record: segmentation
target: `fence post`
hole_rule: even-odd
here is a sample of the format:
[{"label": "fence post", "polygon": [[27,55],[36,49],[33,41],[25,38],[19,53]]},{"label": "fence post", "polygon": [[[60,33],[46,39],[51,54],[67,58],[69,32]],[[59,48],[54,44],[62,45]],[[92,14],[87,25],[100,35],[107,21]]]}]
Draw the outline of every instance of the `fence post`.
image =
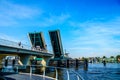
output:
[{"label": "fence post", "polygon": [[45,70],[44,68],[43,75],[43,80],[45,80]]},{"label": "fence post", "polygon": [[70,80],[69,75],[69,71],[67,69],[67,80]]},{"label": "fence post", "polygon": [[56,72],[56,80],[58,80],[58,75],[57,68],[55,68]]},{"label": "fence post", "polygon": [[32,80],[32,66],[30,64],[30,80]]},{"label": "fence post", "polygon": [[77,80],[80,80],[79,76],[77,74]]},{"label": "fence post", "polygon": [[18,73],[18,64],[17,67],[16,73]]}]

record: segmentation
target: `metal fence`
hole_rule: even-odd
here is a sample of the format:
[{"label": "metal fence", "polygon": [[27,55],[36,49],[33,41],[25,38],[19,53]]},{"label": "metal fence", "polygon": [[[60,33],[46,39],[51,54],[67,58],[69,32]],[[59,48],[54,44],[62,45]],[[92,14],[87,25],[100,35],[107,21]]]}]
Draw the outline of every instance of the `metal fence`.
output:
[{"label": "metal fence", "polygon": [[8,46],[12,47],[19,48],[29,49],[30,51],[31,47],[20,42],[16,42],[3,39],[0,39],[0,45]]},{"label": "metal fence", "polygon": [[[45,78],[47,75],[46,76],[48,68],[54,69],[51,71],[54,71],[55,75],[54,77],[52,76],[48,76],[51,77],[53,78],[51,79],[58,80],[59,80],[58,75],[59,77],[59,70],[64,70],[66,75],[67,75],[65,80],[74,80],[74,79],[69,77],[71,77],[71,73],[73,77],[74,75],[75,80],[84,80],[82,76],[78,73],[75,71],[71,69],[59,67],[47,66],[33,65],[28,65],[29,67],[29,71],[30,69],[29,74],[30,80],[32,80],[32,75],[36,73],[33,72],[34,68],[35,67],[39,67],[41,69],[43,66],[44,68],[44,69],[41,75],[42,75],[43,80],[45,80]],[[18,70],[17,69],[17,71],[18,71]]]},{"label": "metal fence", "polygon": [[[35,76],[39,75],[38,79],[36,80],[42,80],[40,79],[45,80],[47,79],[45,78],[50,78],[48,79],[47,80],[51,79],[49,80],[62,80],[58,78],[60,77],[59,70],[64,70],[65,79],[61,79],[64,80],[84,80],[82,76],[78,73],[75,71],[71,69],[58,67],[48,66],[34,65],[21,65],[23,66],[19,65],[20,66],[16,67],[16,72],[18,75],[22,73],[23,74],[27,74],[28,76],[27,75],[28,78],[26,79],[33,80],[34,80]],[[38,69],[36,70],[43,68],[44,66],[44,70],[40,73],[42,74],[38,73],[34,73],[36,66]],[[49,71],[51,75],[51,72],[54,72],[55,74],[53,78],[53,76],[49,76],[47,75],[48,71],[48,68],[52,69],[52,71]],[[23,70],[23,71],[18,67],[24,67],[27,68]],[[71,77],[72,75],[72,79]],[[28,71],[25,71],[26,70]]]}]

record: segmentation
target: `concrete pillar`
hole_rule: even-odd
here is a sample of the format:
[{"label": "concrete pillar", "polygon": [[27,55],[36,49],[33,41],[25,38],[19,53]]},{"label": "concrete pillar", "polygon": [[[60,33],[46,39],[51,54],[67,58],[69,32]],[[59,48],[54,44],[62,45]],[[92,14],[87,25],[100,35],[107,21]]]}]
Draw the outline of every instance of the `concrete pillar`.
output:
[{"label": "concrete pillar", "polygon": [[87,71],[88,69],[88,60],[86,58],[84,61],[84,70]]},{"label": "concrete pillar", "polygon": [[57,67],[61,67],[61,60],[58,60],[57,63]]},{"label": "concrete pillar", "polygon": [[67,61],[67,68],[69,68],[69,58]]},{"label": "concrete pillar", "polygon": [[78,67],[78,63],[79,65],[78,60],[78,59],[76,59],[76,67]]},{"label": "concrete pillar", "polygon": [[51,57],[44,57],[46,56],[42,57],[46,62],[46,65],[50,64],[49,63],[49,59],[50,61]]},{"label": "concrete pillar", "polygon": [[30,56],[32,55],[27,55],[23,54],[25,55],[19,55],[20,59],[20,61],[21,61],[23,65],[29,65],[30,60]]}]

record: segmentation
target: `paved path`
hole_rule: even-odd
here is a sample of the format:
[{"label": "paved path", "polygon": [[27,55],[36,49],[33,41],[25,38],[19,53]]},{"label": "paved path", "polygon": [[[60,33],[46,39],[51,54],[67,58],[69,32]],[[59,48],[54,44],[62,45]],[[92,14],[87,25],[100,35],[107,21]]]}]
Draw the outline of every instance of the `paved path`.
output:
[{"label": "paved path", "polygon": [[37,75],[33,74],[30,78],[30,74],[26,73],[21,73],[19,74],[15,74],[7,75],[4,77],[8,80],[56,80],[54,78],[48,77],[44,77],[41,75]]}]

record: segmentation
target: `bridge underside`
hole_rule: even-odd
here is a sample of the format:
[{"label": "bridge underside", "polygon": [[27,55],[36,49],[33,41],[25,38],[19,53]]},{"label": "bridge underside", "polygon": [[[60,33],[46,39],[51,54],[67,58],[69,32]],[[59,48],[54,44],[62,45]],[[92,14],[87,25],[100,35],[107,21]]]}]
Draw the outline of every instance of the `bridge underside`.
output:
[{"label": "bridge underside", "polygon": [[20,58],[21,63],[24,65],[29,65],[30,63],[30,58],[31,60],[34,56],[37,57],[44,58],[46,61],[50,59],[49,58],[53,57],[52,56],[52,54],[43,52],[35,51],[21,48],[17,48],[8,46],[0,45],[0,65],[2,63],[2,59],[6,56],[19,56]]},{"label": "bridge underside", "polygon": [[0,52],[0,64],[2,64],[3,57],[4,58],[7,56],[19,56],[20,58],[20,62],[24,65],[30,65],[30,60],[34,58],[35,57],[43,58],[47,63],[47,59],[48,61],[50,57],[38,56],[39,55],[34,56],[36,55],[27,55],[29,54],[26,55],[13,53],[9,54],[11,53],[7,54],[9,53],[3,54],[4,53],[1,54]]}]

